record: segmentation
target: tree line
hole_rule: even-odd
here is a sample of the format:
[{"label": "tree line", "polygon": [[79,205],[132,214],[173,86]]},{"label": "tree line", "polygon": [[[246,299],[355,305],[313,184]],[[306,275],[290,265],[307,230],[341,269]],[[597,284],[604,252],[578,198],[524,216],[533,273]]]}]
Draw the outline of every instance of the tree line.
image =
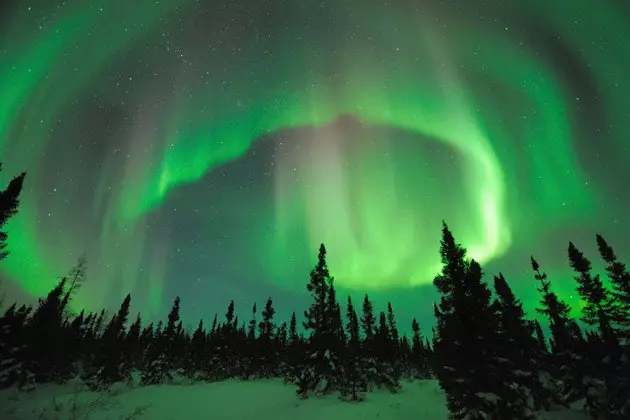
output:
[{"label": "tree line", "polygon": [[[239,320],[232,300],[221,318],[217,314],[209,326],[201,319],[193,332],[184,328],[180,316],[180,298],[176,298],[165,321],[143,324],[141,314],[130,320],[131,295],[127,295],[117,312],[110,316],[106,311],[72,314],[67,307],[88,276],[84,258],[35,306],[12,304],[0,319],[0,387],[16,386],[29,390],[39,383],[62,382],[79,375],[92,390],[103,390],[120,381],[132,381],[132,372],[139,372],[141,385],[169,383],[186,378],[192,381],[218,381],[228,379],[282,378],[287,384],[294,384],[298,398],[335,392],[347,401],[362,401],[370,390],[382,387],[398,393],[403,380],[436,378],[445,392],[451,419],[535,419],[536,412],[582,400],[592,418],[624,419],[630,416],[630,272],[601,235],[596,235],[599,252],[606,265],[607,282],[593,272],[592,264],[572,242],[568,245],[568,258],[583,306],[579,319],[572,316],[569,306],[553,291],[552,283],[532,256],[531,265],[541,300],[536,310],[546,320],[550,337],[546,337],[539,321],[527,318],[522,305],[501,273],[495,276],[489,286],[480,265],[457,243],[447,225],[443,224],[440,248],[442,271],[433,281],[441,297],[434,307],[437,324],[429,339],[413,319],[411,337],[399,332],[392,304],[377,312],[367,294],[358,309],[349,296],[343,306],[337,297],[334,280],[326,263],[326,247],[322,244],[305,288],[313,300],[299,321],[295,311],[288,322],[276,320],[273,300],[269,297],[260,313],[254,304],[249,319]],[[0,259],[7,257],[7,233],[2,230],[7,220],[17,212],[25,173],[13,179],[0,196]]]}]

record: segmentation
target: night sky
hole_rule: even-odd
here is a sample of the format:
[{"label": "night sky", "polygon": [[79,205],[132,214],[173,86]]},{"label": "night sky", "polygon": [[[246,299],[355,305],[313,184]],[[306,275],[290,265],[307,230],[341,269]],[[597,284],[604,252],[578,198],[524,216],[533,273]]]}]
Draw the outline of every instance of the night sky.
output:
[{"label": "night sky", "polygon": [[326,244],[340,299],[370,293],[380,311],[390,299],[404,329],[414,315],[429,328],[437,295],[431,282],[439,267],[439,234],[444,218],[456,236],[483,265],[487,279],[501,270],[530,313],[538,299],[528,257],[534,254],[560,294],[576,310],[580,309],[567,261],[567,244],[570,239],[601,268],[593,235],[601,232],[623,260],[629,263],[630,157],[630,4],[625,0],[594,0],[462,1],[268,0],[250,1],[165,0],[51,1],[0,1],[0,159],[4,164],[0,186],[23,170],[28,171],[19,214],[8,224],[10,256],[0,266],[8,296],[42,297],[85,253],[90,277],[74,301],[75,309],[117,308],[126,293],[132,292],[132,312],[142,311],[145,318],[165,317],[175,295],[180,295],[185,323],[223,313],[232,298],[243,321],[250,316],[251,306],[272,297],[282,319],[294,310],[301,314],[310,300],[305,287],[321,241]]}]

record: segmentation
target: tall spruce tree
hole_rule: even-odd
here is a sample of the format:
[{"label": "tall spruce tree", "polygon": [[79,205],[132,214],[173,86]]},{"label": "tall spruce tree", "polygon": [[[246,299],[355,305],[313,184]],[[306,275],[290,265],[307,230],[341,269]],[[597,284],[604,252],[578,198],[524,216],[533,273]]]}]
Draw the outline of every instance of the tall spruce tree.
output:
[{"label": "tall spruce tree", "polygon": [[[19,202],[19,197],[23,187],[24,180],[26,176],[25,171],[11,180],[5,190],[0,190],[0,261],[6,258],[9,252],[7,249],[7,241],[8,235],[4,229],[8,220],[18,212]],[[2,165],[0,162],[0,173],[2,169]]]},{"label": "tall spruce tree", "polygon": [[165,350],[164,349],[168,362],[170,366],[170,370],[174,370],[174,367],[179,365],[183,356],[182,341],[182,322],[180,316],[180,298],[176,297],[170,312],[169,312],[167,325],[163,335]]},{"label": "tall spruce tree", "polygon": [[336,389],[343,377],[343,373],[339,355],[334,352],[336,340],[335,326],[331,318],[327,299],[332,281],[326,261],[326,250],[324,244],[320,245],[317,264],[311,272],[307,289],[311,294],[313,302],[305,313],[306,320],[303,325],[305,329],[309,333],[308,346],[309,355],[306,359],[298,381],[298,395],[305,397],[309,391],[321,393]]},{"label": "tall spruce tree", "polygon": [[263,319],[259,324],[260,334],[259,340],[260,346],[260,358],[259,363],[261,370],[262,377],[269,377],[275,374],[275,371],[277,367],[277,351],[273,337],[275,326],[273,319],[275,314],[275,310],[273,307],[273,301],[269,297],[262,313]]},{"label": "tall spruce tree", "polygon": [[363,330],[364,334],[364,342],[366,346],[371,344],[373,338],[375,325],[375,317],[373,311],[373,306],[367,294],[366,294],[363,301],[361,322],[361,326]]},{"label": "tall spruce tree", "polygon": [[207,344],[206,335],[204,328],[203,320],[201,318],[191,339],[187,354],[186,366],[185,373],[186,371],[186,376],[193,380],[205,379],[203,372],[205,371],[206,348]]},{"label": "tall spruce tree", "polygon": [[130,327],[125,338],[124,347],[125,351],[125,363],[133,370],[139,368],[142,360],[142,354],[143,348],[140,340],[142,329],[142,322],[140,313],[138,313],[135,320]]},{"label": "tall spruce tree", "polygon": [[540,362],[541,351],[539,344],[534,336],[534,330],[535,324],[525,319],[525,314],[521,301],[517,299],[503,275],[494,276],[494,288],[497,298],[493,304],[499,323],[499,334],[496,351],[501,356],[498,360],[502,369],[506,374],[503,379],[512,383],[511,389],[521,398],[532,398],[537,409],[549,406],[550,397],[540,380],[539,370],[541,369]]},{"label": "tall spruce tree", "polygon": [[569,242],[568,251],[570,265],[578,275],[575,279],[578,284],[577,291],[586,304],[582,310],[583,315],[582,320],[589,325],[598,327],[603,340],[610,349],[617,346],[617,337],[612,325],[613,314],[611,297],[598,274],[593,275],[591,262],[586,258],[582,252],[578,250],[572,242]]},{"label": "tall spruce tree", "polygon": [[394,343],[398,343],[399,341],[399,334],[398,330],[396,326],[395,316],[393,310],[391,302],[388,302],[387,317],[387,323],[392,339]]},{"label": "tall spruce tree", "polygon": [[428,352],[424,344],[419,324],[415,318],[413,318],[412,325],[412,331],[413,335],[412,338],[411,357],[412,377],[418,379],[426,379],[430,378],[430,365],[428,356]]},{"label": "tall spruce tree", "polygon": [[367,294],[363,298],[361,324],[364,335],[362,345],[362,363],[366,378],[368,390],[374,386],[380,384],[381,380],[379,373],[379,366],[376,358],[378,342],[377,335],[376,318],[374,314],[373,305]]},{"label": "tall spruce tree", "polygon": [[98,342],[100,344],[92,370],[85,377],[90,387],[95,390],[107,388],[114,383],[125,380],[129,381],[131,378],[130,374],[131,366],[126,363],[124,342],[125,334],[125,325],[128,318],[131,300],[131,296],[128,294],[122,303],[118,311],[112,318],[105,328],[103,335]]},{"label": "tall spruce tree", "polygon": [[293,312],[289,324],[287,350],[287,368],[284,377],[285,382],[295,382],[301,373],[302,369],[303,354],[300,337],[297,332],[297,321],[295,312]]},{"label": "tall spruce tree", "polygon": [[273,340],[274,353],[273,354],[274,358],[273,377],[278,377],[285,378],[290,369],[288,362],[289,344],[289,325],[284,319],[276,329]]},{"label": "tall spruce tree", "polygon": [[555,294],[551,289],[551,282],[548,278],[546,273],[540,271],[540,264],[531,256],[531,266],[535,273],[534,277],[541,285],[536,289],[541,293],[542,297],[536,312],[546,316],[550,324],[551,337],[550,342],[552,351],[556,354],[571,350],[575,348],[575,339],[572,335],[570,329],[571,320],[569,315],[570,311],[570,307]]},{"label": "tall spruce tree", "polygon": [[218,328],[218,324],[217,315],[215,312],[209,333],[209,334],[212,338],[215,334]]},{"label": "tall spruce tree", "polygon": [[226,330],[234,330],[236,329],[235,324],[235,305],[233,300],[231,300],[228,306],[228,308],[225,316],[226,320],[225,327]]},{"label": "tall spruce tree", "polygon": [[252,308],[252,315],[248,324],[246,341],[248,341],[243,359],[243,379],[248,379],[253,376],[260,374],[260,360],[262,356],[260,353],[260,344],[256,331],[258,327],[258,324],[256,316],[257,312],[257,305],[255,302]]},{"label": "tall spruce tree", "polygon": [[536,339],[534,337],[533,324],[525,319],[525,313],[520,300],[516,298],[510,287],[502,274],[494,277],[494,287],[497,297],[494,306],[499,319],[500,331],[501,353],[504,358],[508,358],[516,366],[529,366],[537,349]]},{"label": "tall spruce tree", "polygon": [[345,361],[345,370],[347,374],[347,380],[341,390],[342,398],[353,401],[362,401],[364,398],[364,393],[367,389],[367,381],[364,374],[361,359],[361,341],[359,331],[359,323],[356,311],[352,303],[351,297],[348,295],[346,316],[347,320],[346,328],[348,339],[346,356]]},{"label": "tall spruce tree", "polygon": [[390,330],[385,312],[381,311],[379,315],[379,324],[375,332],[373,349],[375,353],[376,365],[376,386],[384,386],[392,392],[399,392],[399,385],[400,373],[396,365],[394,349],[395,344],[392,339],[392,335]]},{"label": "tall spruce tree", "polygon": [[396,388],[398,388],[400,379],[403,374],[405,354],[401,348],[401,338],[396,324],[395,315],[390,301],[388,305],[387,321],[391,339],[392,362],[393,374],[393,378],[395,378]]},{"label": "tall spruce tree", "polygon": [[345,348],[345,341],[346,339],[341,318],[341,309],[336,297],[336,291],[334,285],[334,280],[331,276],[328,291],[326,309],[327,316],[326,317],[330,322],[330,338],[331,342],[330,346],[333,352],[343,359],[343,352]]},{"label": "tall spruce tree", "polygon": [[440,253],[443,266],[441,274],[435,278],[434,283],[441,295],[440,304],[435,308],[438,317],[437,330],[437,337],[435,341],[436,375],[447,396],[447,403],[452,419],[483,419],[490,418],[531,419],[534,415],[524,396],[519,396],[504,382],[506,373],[501,364],[497,364],[498,324],[490,304],[491,292],[482,279],[482,269],[475,260],[466,258],[466,249],[455,242],[453,235],[444,222],[443,226]]},{"label": "tall spruce tree", "polygon": [[348,343],[348,353],[353,356],[358,355],[360,351],[360,343],[359,325],[356,311],[353,306],[351,297],[348,295],[347,304],[347,310],[346,315],[348,322],[346,326],[347,334],[349,338]]},{"label": "tall spruce tree", "polygon": [[71,372],[63,371],[60,361],[64,358],[65,344],[59,337],[63,335],[63,313],[65,308],[63,304],[63,297],[67,280],[64,276],[59,282],[57,286],[50,291],[45,299],[41,299],[27,325],[25,351],[26,369],[20,377],[21,385],[31,384],[35,382],[41,383],[56,380],[62,380],[68,377]]},{"label": "tall spruce tree", "polygon": [[547,388],[550,398],[561,404],[569,404],[582,396],[582,387],[584,363],[579,354],[582,350],[581,346],[583,341],[581,331],[578,325],[570,316],[571,308],[551,290],[551,282],[548,278],[546,273],[540,271],[540,264],[531,256],[531,265],[534,272],[534,278],[541,284],[537,289],[542,296],[536,311],[548,319],[551,335],[549,341],[551,352],[548,358],[543,357],[548,378],[548,384]]},{"label": "tall spruce tree", "polygon": [[257,324],[256,317],[257,309],[257,305],[255,302],[252,309],[252,317],[249,323],[248,333],[248,337],[249,341],[253,344],[256,338],[256,330]]},{"label": "tall spruce tree", "polygon": [[21,374],[26,371],[25,362],[25,332],[27,319],[33,309],[24,305],[16,309],[17,303],[12,304],[0,319],[0,389],[11,386],[19,380]]},{"label": "tall spruce tree", "polygon": [[273,319],[275,314],[275,310],[273,307],[273,301],[269,297],[266,303],[265,308],[262,313],[263,319],[259,324],[260,334],[261,339],[270,341],[272,337],[275,326]]},{"label": "tall spruce tree", "polygon": [[614,316],[615,322],[620,326],[621,332],[621,337],[625,344],[630,344],[630,273],[625,264],[618,259],[613,249],[605,240],[602,235],[598,234],[596,236],[599,252],[602,258],[607,263],[606,272],[611,282],[613,289],[612,294],[616,301]]},{"label": "tall spruce tree", "polygon": [[176,297],[169,313],[166,327],[162,327],[162,321],[159,322],[157,327],[154,332],[154,337],[151,344],[147,350],[147,362],[141,374],[141,384],[148,385],[172,382],[174,369],[179,361],[179,354],[177,354],[178,342],[177,324],[180,318],[179,312],[180,308],[180,298]]},{"label": "tall spruce tree", "polygon": [[[599,334],[587,333],[588,360],[583,365],[584,376],[582,383],[585,389],[583,392],[586,399],[585,407],[594,418],[604,417],[613,418],[617,415],[624,417],[618,410],[630,402],[628,395],[630,384],[627,375],[630,371],[626,358],[622,359],[619,338],[613,326],[618,310],[614,301],[614,297],[604,285],[598,274],[592,274],[592,267],[590,262],[574,244],[570,241],[568,249],[569,260],[571,267],[578,275],[574,278],[578,284],[577,290],[585,305],[582,310],[582,321],[591,326],[597,326]],[[624,408],[630,415],[630,406]],[[618,398],[625,393],[626,397]],[[625,371],[625,375],[620,373]]]},{"label": "tall spruce tree", "polygon": [[387,324],[391,338],[391,346],[393,365],[396,377],[400,377],[401,371],[400,360],[400,354],[399,350],[400,342],[399,332],[396,324],[395,317],[391,303],[392,302],[388,302],[387,317]]}]

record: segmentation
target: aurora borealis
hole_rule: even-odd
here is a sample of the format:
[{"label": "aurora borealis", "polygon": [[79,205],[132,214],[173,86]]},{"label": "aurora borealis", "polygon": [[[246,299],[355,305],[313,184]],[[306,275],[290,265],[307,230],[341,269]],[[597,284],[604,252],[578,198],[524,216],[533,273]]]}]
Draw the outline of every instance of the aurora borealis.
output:
[{"label": "aurora borealis", "polygon": [[628,130],[630,7],[623,1],[608,0],[604,9],[587,0],[566,2],[446,1],[290,1],[230,2],[182,0],[70,1],[63,3],[18,1],[0,10],[0,160],[4,162],[3,184],[11,174],[28,171],[20,212],[8,225],[10,255],[0,269],[9,286],[39,297],[85,253],[91,277],[74,304],[114,308],[131,291],[135,309],[162,317],[177,293],[187,321],[222,310],[231,298],[246,315],[252,303],[272,296],[281,310],[301,310],[305,285],[320,242],[328,247],[330,269],[343,293],[371,293],[380,305],[388,298],[408,316],[430,316],[442,218],[490,274],[501,270],[530,310],[537,298],[527,261],[533,253],[567,300],[573,286],[566,258],[566,245],[571,239],[598,264],[593,235],[600,231],[622,256],[629,255]]}]

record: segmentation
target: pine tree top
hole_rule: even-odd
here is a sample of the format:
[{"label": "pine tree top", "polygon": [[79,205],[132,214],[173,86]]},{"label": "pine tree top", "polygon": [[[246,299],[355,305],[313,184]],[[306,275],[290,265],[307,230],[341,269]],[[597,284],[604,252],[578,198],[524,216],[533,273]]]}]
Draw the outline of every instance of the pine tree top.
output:
[{"label": "pine tree top", "polygon": [[578,250],[572,242],[569,242],[568,251],[569,258],[571,267],[577,272],[583,274],[588,274],[592,268],[591,263],[584,255],[581,251]]}]

